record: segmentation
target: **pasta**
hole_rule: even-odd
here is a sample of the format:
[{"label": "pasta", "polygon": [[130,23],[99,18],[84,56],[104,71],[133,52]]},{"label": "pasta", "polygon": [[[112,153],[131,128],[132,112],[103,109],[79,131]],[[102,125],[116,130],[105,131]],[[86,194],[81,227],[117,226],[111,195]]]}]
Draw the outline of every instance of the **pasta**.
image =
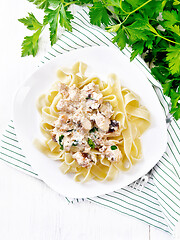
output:
[{"label": "pasta", "polygon": [[140,100],[138,96],[130,90],[120,85],[120,82],[114,73],[110,75],[107,82],[102,81],[97,77],[87,77],[85,74],[87,67],[86,63],[78,62],[70,69],[63,68],[57,72],[59,80],[53,84],[49,92],[40,96],[37,102],[37,108],[42,118],[40,126],[41,131],[45,138],[44,144],[36,139],[36,146],[45,154],[51,158],[62,162],[60,168],[64,174],[70,173],[74,174],[74,180],[78,182],[85,182],[93,179],[98,181],[113,180],[119,171],[126,171],[142,159],[142,150],[140,138],[150,124],[150,115],[148,110],[140,104]]}]

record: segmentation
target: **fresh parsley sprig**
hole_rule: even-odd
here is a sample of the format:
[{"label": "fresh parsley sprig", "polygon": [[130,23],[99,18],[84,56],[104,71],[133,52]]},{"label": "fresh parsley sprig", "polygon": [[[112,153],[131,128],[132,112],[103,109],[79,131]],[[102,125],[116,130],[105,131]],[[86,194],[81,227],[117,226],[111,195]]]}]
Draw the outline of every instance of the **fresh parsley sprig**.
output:
[{"label": "fresh parsley sprig", "polygon": [[62,0],[27,0],[30,2],[34,3],[39,9],[43,9],[45,14],[44,16],[43,23],[40,23],[35,17],[32,13],[28,13],[28,16],[25,18],[17,19],[22,23],[30,30],[35,31],[32,36],[27,36],[25,37],[23,42],[22,43],[22,57],[31,55],[35,56],[37,53],[39,40],[40,36],[46,25],[49,25],[50,36],[51,46],[57,41],[57,32],[59,24],[62,28],[63,27],[69,31],[72,31],[71,20],[74,18],[70,11],[67,10],[70,4],[74,3],[76,1],[70,2],[66,2]]},{"label": "fresh parsley sprig", "polygon": [[72,31],[71,20],[73,19],[73,15],[68,10],[69,5],[73,4],[77,4],[81,6],[85,4],[89,4],[89,14],[91,23],[98,26],[105,26],[106,30],[114,33],[113,42],[119,46],[120,50],[123,50],[127,45],[132,48],[131,61],[139,54],[143,54],[145,60],[151,67],[152,74],[162,85],[164,94],[171,98],[171,112],[176,119],[180,119],[180,1],[176,0],[161,0],[163,1],[155,0],[99,0],[101,1],[93,0],[28,0],[44,11],[44,16],[43,23],[39,22],[31,12],[26,18],[19,19],[29,30],[33,31],[33,35],[25,37],[22,46],[22,56],[31,55],[35,56],[38,49],[39,38],[45,26],[49,24],[51,46],[57,41],[57,30],[59,25],[65,28],[69,31]]},{"label": "fresh parsley sprig", "polygon": [[26,36],[22,44],[22,57],[26,56],[27,55],[31,55],[35,56],[37,54],[38,46],[39,37],[43,29],[43,24],[42,24],[37,20],[33,14],[34,13],[28,13],[29,16],[25,18],[19,19],[19,21],[25,25],[29,30],[31,30],[35,31],[32,36]]}]

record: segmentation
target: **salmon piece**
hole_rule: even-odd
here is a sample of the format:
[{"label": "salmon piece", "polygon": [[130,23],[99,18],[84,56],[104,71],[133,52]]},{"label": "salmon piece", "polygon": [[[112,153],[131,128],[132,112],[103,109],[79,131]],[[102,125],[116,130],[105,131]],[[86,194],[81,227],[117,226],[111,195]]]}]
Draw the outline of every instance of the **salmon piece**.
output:
[{"label": "salmon piece", "polygon": [[91,121],[84,117],[81,119],[81,121],[82,127],[86,130],[90,130],[92,127]]},{"label": "salmon piece", "polygon": [[112,150],[111,147],[113,146],[108,146],[106,150],[104,152],[106,158],[112,162],[119,162],[122,158],[122,154],[118,147],[117,148],[117,149]]},{"label": "salmon piece", "polygon": [[69,88],[66,84],[62,83],[59,83],[59,90],[62,95],[66,98],[69,96],[68,90],[69,92]]},{"label": "salmon piece", "polygon": [[95,114],[95,121],[99,129],[100,128],[103,132],[107,132],[109,129],[110,119],[105,117],[101,114],[98,112],[96,116]]},{"label": "salmon piece", "polygon": [[76,152],[76,153],[72,155],[75,160],[76,160],[79,165],[83,167],[87,167],[91,166],[91,159],[87,157],[89,155],[81,152]]},{"label": "salmon piece", "polygon": [[108,102],[104,102],[106,103],[102,103],[99,109],[100,113],[104,116],[108,118],[110,118],[113,114],[113,112],[111,104]]},{"label": "salmon piece", "polygon": [[51,137],[54,142],[57,142],[56,138],[56,134],[52,132],[50,132]]}]

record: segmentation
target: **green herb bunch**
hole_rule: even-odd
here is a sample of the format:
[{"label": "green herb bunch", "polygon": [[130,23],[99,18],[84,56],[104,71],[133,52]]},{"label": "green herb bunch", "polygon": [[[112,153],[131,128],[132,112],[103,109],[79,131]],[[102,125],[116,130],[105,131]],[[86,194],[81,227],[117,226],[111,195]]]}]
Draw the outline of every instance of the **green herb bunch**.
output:
[{"label": "green herb bunch", "polygon": [[98,26],[105,26],[106,30],[115,33],[115,35],[112,41],[118,45],[121,51],[127,45],[132,48],[131,61],[139,54],[144,56],[145,61],[151,66],[152,65],[151,71],[155,78],[160,81],[165,95],[171,98],[171,112],[176,119],[180,118],[180,0],[99,0],[101,1],[93,0],[65,0],[27,0],[35,5],[44,11],[44,16],[43,23],[39,22],[31,12],[26,18],[19,19],[28,29],[33,31],[33,36],[26,36],[22,44],[22,56],[32,55],[35,56],[37,52],[39,37],[46,25],[49,25],[51,46],[57,41],[57,30],[59,25],[72,32],[71,20],[74,18],[72,14],[67,8],[72,4],[83,5],[88,4],[90,10],[89,13],[91,23]]}]

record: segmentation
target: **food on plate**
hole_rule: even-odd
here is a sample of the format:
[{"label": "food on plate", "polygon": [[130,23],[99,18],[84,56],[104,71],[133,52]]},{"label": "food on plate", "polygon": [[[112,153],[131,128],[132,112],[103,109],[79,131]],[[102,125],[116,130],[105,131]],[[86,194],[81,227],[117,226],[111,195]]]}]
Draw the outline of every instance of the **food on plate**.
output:
[{"label": "food on plate", "polygon": [[38,100],[37,107],[41,115],[42,119],[40,126],[42,132],[46,139],[44,143],[36,142],[37,147],[44,153],[52,158],[62,162],[60,168],[63,173],[74,173],[74,181],[83,182],[93,179],[99,181],[112,180],[117,174],[121,170],[125,171],[131,168],[131,166],[142,159],[142,151],[140,137],[150,124],[150,115],[148,110],[140,104],[140,100],[138,96],[130,90],[122,86],[114,73],[110,75],[107,82],[101,80],[95,76],[86,76],[87,65],[81,62],[77,62],[71,69],[65,69],[58,70],[58,74],[59,80],[53,84],[49,92],[40,96]]}]

